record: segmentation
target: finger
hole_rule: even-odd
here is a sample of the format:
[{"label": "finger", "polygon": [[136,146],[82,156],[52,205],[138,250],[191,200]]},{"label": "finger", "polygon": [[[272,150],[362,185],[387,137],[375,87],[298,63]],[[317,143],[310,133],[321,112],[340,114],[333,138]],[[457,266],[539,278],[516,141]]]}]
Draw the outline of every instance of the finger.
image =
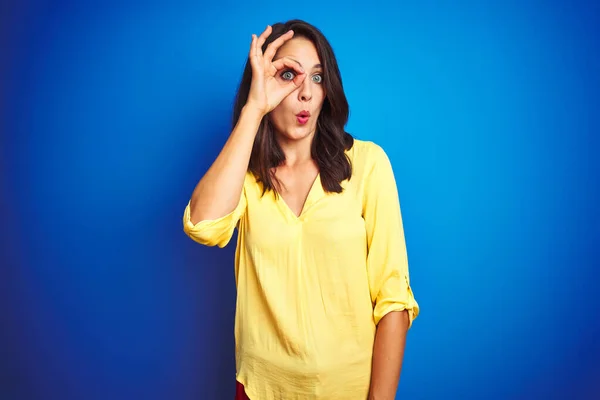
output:
[{"label": "finger", "polygon": [[249,59],[252,67],[256,69],[257,64],[256,51],[256,35],[252,33],[252,38],[249,55]]},{"label": "finger", "polygon": [[272,28],[269,24],[266,29],[263,32],[258,39],[257,48],[257,49],[262,51],[262,47],[264,44],[266,40],[271,33],[272,32]]},{"label": "finger", "polygon": [[249,51],[249,56],[251,59],[254,55],[254,51],[255,47],[254,46],[255,40],[255,36],[253,33],[251,36],[251,43]]},{"label": "finger", "polygon": [[274,73],[275,73],[284,69],[291,69],[295,71],[297,75],[303,75],[305,71],[298,62],[287,57],[283,57],[274,61],[272,65],[275,69]]},{"label": "finger", "polygon": [[256,68],[263,68],[262,52],[258,46],[258,38],[256,34],[254,34],[253,37],[253,57],[254,63]]},{"label": "finger", "polygon": [[290,30],[269,44],[264,54],[264,58],[269,61],[271,61],[276,53],[276,52],[285,42],[293,37],[294,33],[292,30]]},{"label": "finger", "polygon": [[306,73],[301,75],[297,75],[292,81],[286,81],[284,85],[281,88],[284,97],[286,97],[290,94],[296,90],[301,86],[303,82],[306,77]]},{"label": "finger", "polygon": [[292,81],[293,82],[295,87],[299,87],[303,82],[306,79],[307,75],[305,74],[300,74],[296,76]]}]

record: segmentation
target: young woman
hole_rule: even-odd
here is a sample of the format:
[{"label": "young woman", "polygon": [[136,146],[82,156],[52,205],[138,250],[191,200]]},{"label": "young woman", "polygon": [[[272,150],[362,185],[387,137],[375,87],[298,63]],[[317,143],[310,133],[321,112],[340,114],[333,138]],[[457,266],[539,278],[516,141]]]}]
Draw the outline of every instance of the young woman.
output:
[{"label": "young woman", "polygon": [[195,188],[183,216],[184,232],[202,245],[225,247],[237,226],[238,232],[235,266],[237,301],[235,323],[237,398],[259,400],[290,399],[394,399],[400,374],[407,331],[420,311],[410,286],[403,227],[395,179],[389,159],[381,147],[372,142],[356,140],[345,131],[349,110],[336,60],[330,44],[318,29],[304,21],[294,20],[269,26],[260,36],[253,35],[249,56],[235,103],[232,132],[217,158]]}]

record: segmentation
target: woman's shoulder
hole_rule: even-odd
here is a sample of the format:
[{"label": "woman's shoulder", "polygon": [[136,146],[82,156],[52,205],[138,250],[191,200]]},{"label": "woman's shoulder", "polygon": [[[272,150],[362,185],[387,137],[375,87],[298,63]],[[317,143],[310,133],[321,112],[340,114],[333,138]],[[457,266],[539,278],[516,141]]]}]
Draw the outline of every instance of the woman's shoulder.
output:
[{"label": "woman's shoulder", "polygon": [[347,152],[348,156],[352,163],[353,167],[361,169],[367,168],[367,169],[377,163],[377,161],[388,157],[381,145],[373,141],[367,140],[355,139],[353,145]]},{"label": "woman's shoulder", "polygon": [[245,174],[243,186],[245,191],[262,191],[262,187],[258,178],[255,174],[248,169]]}]

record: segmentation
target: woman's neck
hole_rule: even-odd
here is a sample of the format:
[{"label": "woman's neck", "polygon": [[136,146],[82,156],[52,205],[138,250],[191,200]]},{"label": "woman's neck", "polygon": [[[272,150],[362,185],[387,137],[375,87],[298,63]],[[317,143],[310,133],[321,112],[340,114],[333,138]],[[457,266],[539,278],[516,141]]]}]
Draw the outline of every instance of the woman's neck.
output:
[{"label": "woman's neck", "polygon": [[279,138],[278,142],[285,156],[285,165],[288,167],[300,166],[312,161],[312,142],[314,135],[310,135],[300,140],[287,140],[284,138]]}]

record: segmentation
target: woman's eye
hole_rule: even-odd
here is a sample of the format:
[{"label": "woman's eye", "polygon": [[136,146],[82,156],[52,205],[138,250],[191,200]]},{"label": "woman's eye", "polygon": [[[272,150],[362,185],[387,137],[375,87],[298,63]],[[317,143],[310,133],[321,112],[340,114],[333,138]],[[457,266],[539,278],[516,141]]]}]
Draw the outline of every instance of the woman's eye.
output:
[{"label": "woman's eye", "polygon": [[295,74],[291,71],[286,71],[280,76],[285,80],[292,80],[294,78]]},{"label": "woman's eye", "polygon": [[322,83],[323,78],[322,77],[319,73],[318,75],[313,76],[313,81],[317,83]]}]

